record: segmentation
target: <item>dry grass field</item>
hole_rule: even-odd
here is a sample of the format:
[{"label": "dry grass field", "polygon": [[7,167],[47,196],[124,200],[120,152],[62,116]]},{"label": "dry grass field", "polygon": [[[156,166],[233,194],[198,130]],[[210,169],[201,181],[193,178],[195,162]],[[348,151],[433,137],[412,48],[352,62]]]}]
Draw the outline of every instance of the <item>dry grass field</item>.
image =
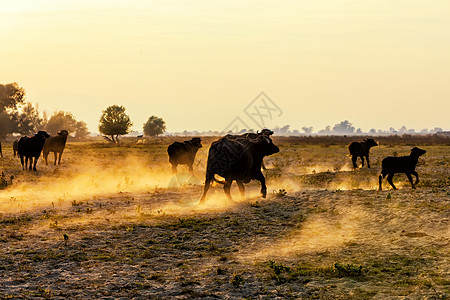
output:
[{"label": "dry grass field", "polygon": [[[125,298],[144,299],[444,299],[450,297],[450,146],[448,141],[390,139],[371,149],[371,169],[363,168],[353,171],[347,148],[349,140],[282,138],[273,138],[281,152],[265,159],[267,183],[269,194],[266,200],[259,197],[259,183],[253,182],[247,185],[246,199],[240,199],[235,183],[231,192],[237,204],[228,204],[221,186],[212,187],[204,206],[196,205],[202,193],[208,146],[214,138],[204,138],[203,148],[199,150],[194,168],[195,178],[188,177],[185,166],[179,166],[179,176],[172,175],[166,151],[167,145],[182,138],[161,138],[139,143],[130,139],[117,146],[102,142],[69,142],[60,166],[47,165],[40,159],[37,172],[22,171],[18,158],[12,157],[11,145],[3,143],[4,158],[0,162],[5,180],[0,191],[0,298],[101,299]],[[399,189],[393,191],[384,180],[382,192],[378,191],[378,175],[382,158],[391,155],[407,155],[414,145],[426,150],[417,167],[421,182],[412,190],[404,174],[395,175],[394,181]]]}]

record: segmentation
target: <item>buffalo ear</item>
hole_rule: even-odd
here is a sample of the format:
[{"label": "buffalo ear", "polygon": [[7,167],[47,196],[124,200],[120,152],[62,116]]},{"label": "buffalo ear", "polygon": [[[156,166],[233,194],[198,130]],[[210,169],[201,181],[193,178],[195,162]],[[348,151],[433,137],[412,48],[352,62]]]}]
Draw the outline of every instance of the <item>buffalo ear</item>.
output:
[{"label": "buffalo ear", "polygon": [[61,131],[56,134],[61,135],[62,135],[62,132]]}]

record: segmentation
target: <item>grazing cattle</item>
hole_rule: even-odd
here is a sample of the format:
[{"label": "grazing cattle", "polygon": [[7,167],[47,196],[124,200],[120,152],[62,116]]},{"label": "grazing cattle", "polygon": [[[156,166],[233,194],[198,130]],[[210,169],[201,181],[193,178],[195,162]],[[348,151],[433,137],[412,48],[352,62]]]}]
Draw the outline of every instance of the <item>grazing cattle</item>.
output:
[{"label": "grazing cattle", "polygon": [[[393,189],[397,189],[393,183],[392,180],[395,173],[405,173],[409,180],[413,189],[415,189],[415,186],[419,181],[418,173],[415,170],[416,165],[420,156],[426,153],[426,151],[416,147],[412,148],[409,156],[395,157],[387,157],[382,160],[382,170],[379,176],[379,190],[382,191],[382,182],[383,178],[387,175],[387,180]],[[413,175],[417,178],[414,184],[411,175]]]},{"label": "grazing cattle", "polygon": [[[224,137],[226,137],[230,139],[240,138],[255,139],[259,136],[262,135],[268,136],[269,137],[274,133],[272,130],[268,129],[264,129],[260,132],[254,133],[246,133],[239,135],[233,135],[229,134]],[[261,164],[261,166],[263,170],[267,170],[264,164],[264,161],[262,161]]]},{"label": "grazing cattle", "polygon": [[53,152],[55,160],[54,161],[54,165],[56,165],[57,158],[59,153],[58,165],[61,165],[61,157],[64,150],[69,132],[66,130],[61,130],[61,131],[57,133],[57,136],[47,138],[44,145],[43,150],[43,156],[47,165],[48,165],[48,161],[47,159],[50,152]]},{"label": "grazing cattle", "polygon": [[[224,191],[229,201],[233,202],[230,192],[232,181],[236,180],[242,197],[244,197],[245,188],[243,183],[248,183],[252,179],[260,181],[261,185],[261,191],[262,197],[266,198],[267,190],[265,182],[265,178],[261,171],[261,164],[263,157],[279,152],[279,148],[275,146],[269,136],[264,135],[259,135],[256,139],[240,138],[232,138],[224,137],[212,143],[208,155],[206,175],[204,190],[200,202],[202,205],[205,201],[207,192],[213,180],[224,185]],[[226,181],[220,181],[215,178],[215,174],[223,177]]]},{"label": "grazing cattle", "polygon": [[184,141],[183,143],[175,142],[168,146],[167,150],[169,157],[169,161],[172,165],[172,170],[175,174],[177,171],[177,167],[179,164],[183,165],[187,165],[191,174],[193,173],[193,165],[195,158],[197,152],[200,147],[202,149],[201,138],[195,137],[188,141]]},{"label": "grazing cattle", "polygon": [[[22,137],[18,142],[18,154],[21,160],[21,165],[22,163],[23,170],[27,169],[28,162],[29,160],[29,170],[37,171],[36,167],[37,161],[42,151],[46,138],[51,137],[48,133],[44,131],[40,131],[32,137]],[[34,167],[33,164],[33,157],[34,159]],[[23,162],[25,157],[25,163]]]},{"label": "grazing cattle", "polygon": [[358,157],[360,157],[362,162],[362,167],[364,167],[364,158],[365,156],[367,162],[368,168],[370,168],[369,155],[370,148],[374,146],[378,146],[378,144],[374,140],[370,138],[371,139],[364,139],[363,142],[353,142],[349,145],[349,149],[350,155],[352,158],[353,168],[356,170],[357,166],[356,162]]},{"label": "grazing cattle", "polygon": [[14,157],[18,156],[18,140],[15,140],[13,143],[13,155]]}]

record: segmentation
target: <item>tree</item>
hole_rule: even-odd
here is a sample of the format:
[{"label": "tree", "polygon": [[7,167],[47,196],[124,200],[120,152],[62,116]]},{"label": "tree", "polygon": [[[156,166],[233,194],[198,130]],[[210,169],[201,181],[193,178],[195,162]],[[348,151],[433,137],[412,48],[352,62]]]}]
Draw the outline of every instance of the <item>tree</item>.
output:
[{"label": "tree", "polygon": [[3,113],[0,113],[0,138],[5,138],[7,134],[11,133],[11,123],[10,116],[5,113],[1,112]]},{"label": "tree", "polygon": [[23,135],[28,135],[37,132],[43,125],[43,119],[39,115],[39,111],[37,106],[38,105],[34,106],[30,103],[26,103],[20,108],[21,112],[17,111],[10,114],[12,122],[13,127],[11,131],[19,133]]},{"label": "tree", "polygon": [[355,131],[355,127],[352,126],[352,122],[351,124],[348,120],[346,120],[339,123],[340,124],[335,124],[334,128],[333,126],[333,131],[334,133],[343,134],[350,134],[354,132]]},{"label": "tree", "polygon": [[308,127],[304,126],[306,127],[302,127],[302,129],[305,133],[306,134],[311,134],[313,130],[313,127]]},{"label": "tree", "polygon": [[155,116],[151,116],[147,121],[147,122],[143,124],[143,130],[145,135],[150,136],[157,136],[164,133],[166,129],[165,122],[162,118],[159,118]]},{"label": "tree", "polygon": [[89,134],[86,123],[82,121],[77,121],[74,116],[70,112],[60,111],[56,111],[48,120],[45,126],[45,130],[49,132],[52,135],[56,135],[59,131],[64,129],[69,131],[75,138],[84,138]]},{"label": "tree", "polygon": [[25,91],[18,84],[14,82],[15,83],[4,84],[0,84],[0,137],[4,138],[8,134],[15,132],[17,132],[18,111],[18,106],[24,103],[25,95]]},{"label": "tree", "polygon": [[278,132],[278,134],[283,135],[289,134],[288,133],[290,126],[291,125],[286,125],[282,127],[281,127]]},{"label": "tree", "polygon": [[9,110],[16,110],[17,106],[24,103],[25,95],[25,90],[19,86],[15,81],[14,83],[4,84],[0,84],[0,112],[6,112]]},{"label": "tree", "polygon": [[123,135],[129,133],[132,123],[129,116],[125,113],[125,109],[123,106],[113,105],[106,108],[102,113],[99,123],[99,132],[112,138],[106,137],[109,141],[119,143],[118,136]]},{"label": "tree", "polygon": [[439,127],[435,127],[435,128],[430,130],[429,132],[432,133],[436,133],[443,132],[443,129]]},{"label": "tree", "polygon": [[327,135],[331,134],[331,128],[329,125],[327,126],[323,129],[318,132],[320,134]]}]

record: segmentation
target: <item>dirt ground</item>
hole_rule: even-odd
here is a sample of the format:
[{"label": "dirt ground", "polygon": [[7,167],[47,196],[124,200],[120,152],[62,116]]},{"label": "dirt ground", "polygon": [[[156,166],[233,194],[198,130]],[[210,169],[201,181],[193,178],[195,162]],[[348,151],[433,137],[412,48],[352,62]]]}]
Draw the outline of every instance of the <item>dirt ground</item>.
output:
[{"label": "dirt ground", "polygon": [[416,145],[428,152],[419,159],[417,169],[421,181],[413,191],[404,173],[396,175],[394,181],[399,189],[393,191],[385,180],[382,191],[378,191],[378,175],[382,158],[389,155],[407,155],[415,144],[395,143],[385,144],[371,149],[371,168],[352,170],[346,143],[327,143],[307,144],[291,139],[273,139],[282,151],[265,159],[268,196],[265,200],[259,197],[259,185],[256,181],[247,185],[246,198],[242,200],[234,183],[231,190],[236,204],[227,203],[221,186],[212,187],[204,206],[196,205],[201,195],[210,138],[204,140],[204,147],[198,151],[193,178],[188,175],[184,166],[179,166],[178,176],[172,175],[166,152],[170,139],[129,141],[117,146],[101,142],[73,142],[68,144],[60,166],[49,165],[40,159],[37,172],[22,171],[19,160],[13,157],[11,145],[3,144],[4,157],[0,162],[5,180],[0,191],[0,298],[101,299],[431,299],[444,299],[450,297],[450,148],[447,143]]}]

